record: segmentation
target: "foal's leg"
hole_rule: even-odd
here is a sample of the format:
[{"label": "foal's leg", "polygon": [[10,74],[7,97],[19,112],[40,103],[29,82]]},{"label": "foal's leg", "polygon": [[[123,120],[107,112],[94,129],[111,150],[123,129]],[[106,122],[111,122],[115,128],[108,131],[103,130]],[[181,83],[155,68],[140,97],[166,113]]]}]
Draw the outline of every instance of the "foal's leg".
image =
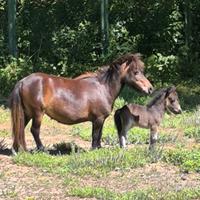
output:
[{"label": "foal's leg", "polygon": [[157,143],[158,135],[157,130],[157,126],[153,126],[152,128],[151,126],[150,133],[150,143],[149,148],[150,150],[154,149],[155,145],[156,141]]},{"label": "foal's leg", "polygon": [[33,136],[37,146],[38,151],[39,150],[43,150],[44,148],[43,144],[42,143],[39,134],[40,136],[40,132],[41,122],[43,117],[43,113],[39,112],[37,113],[36,113],[32,120],[32,123],[31,132]]},{"label": "foal's leg", "polygon": [[132,127],[134,123],[132,119],[127,117],[126,119],[122,118],[121,119],[121,127],[122,125],[121,131],[118,131],[118,134],[120,146],[122,148],[126,148],[127,133]]},{"label": "foal's leg", "polygon": [[120,147],[122,148],[126,148],[126,142],[127,136],[126,138],[127,132],[123,130],[120,132],[118,132]]},{"label": "foal's leg", "polygon": [[95,120],[92,124],[92,149],[101,148],[101,144],[102,130],[105,119],[106,118],[101,119],[103,118],[99,118]]}]

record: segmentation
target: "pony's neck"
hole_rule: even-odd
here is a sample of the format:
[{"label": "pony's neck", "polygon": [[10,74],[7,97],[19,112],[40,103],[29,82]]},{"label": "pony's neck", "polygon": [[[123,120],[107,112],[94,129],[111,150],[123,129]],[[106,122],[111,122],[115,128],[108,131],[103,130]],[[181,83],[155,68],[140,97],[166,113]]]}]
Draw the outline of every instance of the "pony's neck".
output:
[{"label": "pony's neck", "polygon": [[115,100],[119,95],[124,85],[122,82],[119,72],[115,69],[115,71],[113,68],[112,72],[108,72],[110,71],[106,72],[109,73],[109,74],[106,81],[105,81],[107,89],[108,89],[109,103],[110,101],[111,105],[113,105]]}]

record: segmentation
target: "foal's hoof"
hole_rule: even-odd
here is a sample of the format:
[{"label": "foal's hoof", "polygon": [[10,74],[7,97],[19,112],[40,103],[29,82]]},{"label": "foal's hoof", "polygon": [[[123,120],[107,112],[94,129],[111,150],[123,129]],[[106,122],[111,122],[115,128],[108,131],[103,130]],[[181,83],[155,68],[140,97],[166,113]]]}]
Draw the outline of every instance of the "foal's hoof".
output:
[{"label": "foal's hoof", "polygon": [[12,155],[16,156],[18,152],[12,147],[11,149]]}]

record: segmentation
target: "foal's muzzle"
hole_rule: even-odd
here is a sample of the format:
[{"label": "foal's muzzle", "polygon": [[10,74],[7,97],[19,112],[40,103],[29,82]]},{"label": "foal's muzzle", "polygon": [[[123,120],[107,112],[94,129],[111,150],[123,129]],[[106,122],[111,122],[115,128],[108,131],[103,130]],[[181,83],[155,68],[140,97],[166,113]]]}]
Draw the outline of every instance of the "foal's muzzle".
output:
[{"label": "foal's muzzle", "polygon": [[148,94],[152,94],[154,90],[152,85],[148,90]]}]

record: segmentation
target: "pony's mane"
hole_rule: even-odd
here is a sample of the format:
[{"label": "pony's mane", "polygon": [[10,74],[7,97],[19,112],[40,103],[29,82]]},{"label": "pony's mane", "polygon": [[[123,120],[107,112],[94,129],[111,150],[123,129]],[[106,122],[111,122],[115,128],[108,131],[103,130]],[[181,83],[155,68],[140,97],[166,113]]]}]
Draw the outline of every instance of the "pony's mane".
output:
[{"label": "pony's mane", "polygon": [[163,88],[155,92],[155,95],[154,93],[153,97],[147,105],[148,108],[156,104],[158,101],[163,100],[165,99],[162,99],[163,95],[166,93],[167,89],[168,88]]},{"label": "pony's mane", "polygon": [[[115,60],[111,63],[109,65],[100,67],[97,71],[93,72],[87,72],[76,77],[74,78],[77,79],[95,78],[97,78],[101,81],[106,81],[110,79],[113,76],[114,72],[118,71],[120,66],[124,63],[126,62],[128,66],[131,62],[132,62],[136,63],[141,60],[141,54],[138,53],[134,54],[129,53],[129,54],[124,55]],[[142,67],[144,66],[137,65],[137,67],[143,68]]]},{"label": "pony's mane", "polygon": [[[127,54],[126,54],[113,61],[110,65],[111,66],[121,65],[126,62],[128,66],[131,62],[133,62],[138,63],[136,62],[141,61],[142,55],[139,53],[133,54],[129,53]],[[144,67],[142,66],[137,66],[140,67]]]}]

